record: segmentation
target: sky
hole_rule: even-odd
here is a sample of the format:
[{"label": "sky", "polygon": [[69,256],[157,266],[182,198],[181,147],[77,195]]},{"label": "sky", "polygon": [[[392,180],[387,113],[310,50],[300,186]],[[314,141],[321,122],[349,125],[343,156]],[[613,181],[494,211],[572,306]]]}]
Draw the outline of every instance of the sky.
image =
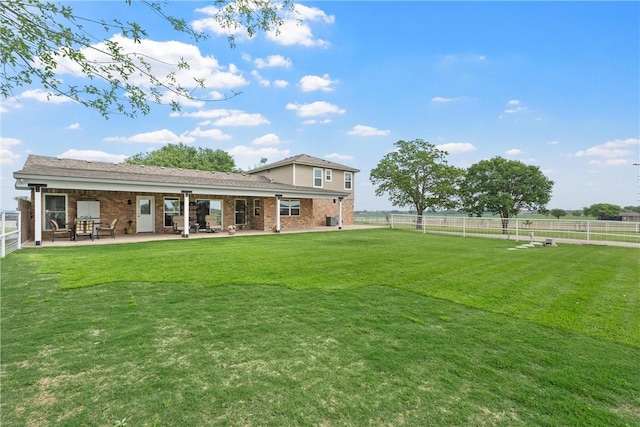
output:
[{"label": "sky", "polygon": [[[211,20],[210,9],[214,2],[169,1],[167,11],[186,20],[194,28],[210,35],[201,43],[173,31],[146,8],[122,1],[100,2],[70,2],[76,13],[87,18],[137,20],[150,34],[134,49],[166,64],[153,64],[160,73],[183,57],[192,67],[176,76],[186,86],[193,86],[193,77],[205,78],[206,88],[194,92],[202,101],[184,101],[178,114],[165,105],[152,104],[151,113],[134,119],[113,114],[107,121],[98,112],[61,97],[52,97],[39,85],[18,88],[10,98],[0,100],[1,209],[12,210],[18,205],[13,198],[29,194],[14,189],[13,172],[21,169],[28,154],[111,162],[180,142],[197,147],[226,150],[242,170],[257,166],[264,157],[269,163],[303,153],[358,168],[354,183],[356,210],[396,210],[385,196],[377,197],[368,174],[399,140],[422,139],[447,152],[447,163],[464,168],[497,156],[536,166],[555,183],[548,208],[579,209],[597,203],[640,206],[640,165],[640,110],[640,1],[562,2],[305,1],[296,4],[295,15],[286,15],[279,35],[261,32],[251,38],[236,33],[234,48]],[[57,75],[62,81],[82,84],[86,79],[68,66]],[[126,42],[122,35],[97,33]],[[242,93],[225,100],[221,99],[236,92]]]}]

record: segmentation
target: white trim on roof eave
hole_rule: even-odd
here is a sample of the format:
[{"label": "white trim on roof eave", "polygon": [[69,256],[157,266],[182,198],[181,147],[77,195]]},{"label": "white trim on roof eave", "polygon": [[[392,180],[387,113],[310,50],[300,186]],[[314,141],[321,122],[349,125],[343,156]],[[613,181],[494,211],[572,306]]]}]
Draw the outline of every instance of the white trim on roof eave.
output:
[{"label": "white trim on roof eave", "polygon": [[347,197],[349,193],[343,192],[322,193],[314,191],[306,191],[302,189],[276,188],[254,188],[246,187],[210,186],[199,184],[174,184],[134,181],[125,184],[121,181],[103,180],[97,180],[89,181],[79,178],[60,179],[59,177],[31,176],[27,178],[14,175],[16,179],[15,188],[19,190],[29,190],[28,183],[48,184],[42,191],[46,193],[46,188],[65,190],[77,190],[152,193],[174,193],[178,194],[183,190],[190,190],[197,194],[246,197],[273,197],[277,194],[281,194],[287,198],[324,198],[329,199],[341,196]]}]

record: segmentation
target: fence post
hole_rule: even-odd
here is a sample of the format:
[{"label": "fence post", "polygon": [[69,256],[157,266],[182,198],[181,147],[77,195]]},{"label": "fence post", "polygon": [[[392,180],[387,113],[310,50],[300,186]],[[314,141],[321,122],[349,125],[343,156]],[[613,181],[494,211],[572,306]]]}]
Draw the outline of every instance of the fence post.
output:
[{"label": "fence post", "polygon": [[590,240],[590,222],[591,221],[587,220],[586,229],[587,240],[587,244],[589,244]]},{"label": "fence post", "polygon": [[2,211],[1,214],[1,219],[0,217],[1,225],[0,230],[1,236],[0,241],[1,239],[0,246],[0,258],[4,258],[6,254],[6,241],[5,228],[6,216],[6,212]]},{"label": "fence post", "polygon": [[17,226],[18,232],[17,249],[21,249],[22,235],[22,212],[18,210]]},{"label": "fence post", "polygon": [[516,222],[515,231],[516,231],[515,240],[517,243],[519,240],[519,220],[520,219],[516,218]]}]

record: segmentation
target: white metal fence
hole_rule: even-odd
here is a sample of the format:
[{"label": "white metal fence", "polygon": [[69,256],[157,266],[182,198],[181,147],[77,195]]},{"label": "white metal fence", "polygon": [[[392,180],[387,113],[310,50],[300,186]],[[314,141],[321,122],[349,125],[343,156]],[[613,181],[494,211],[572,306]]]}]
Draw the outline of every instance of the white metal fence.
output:
[{"label": "white metal fence", "polygon": [[421,216],[411,215],[390,214],[382,216],[357,216],[354,220],[358,223],[363,223],[387,225],[392,228],[414,231],[415,232],[453,234],[465,236],[492,237],[510,239],[517,241],[539,241],[544,242],[549,239],[571,243],[594,244],[615,244],[636,247],[640,247],[640,223],[619,221],[536,219],[510,218],[505,225],[499,217],[434,216],[428,215]]},{"label": "white metal fence", "polygon": [[8,212],[2,211],[0,214],[0,258],[4,258],[9,253],[21,248],[21,231],[20,227],[21,221],[21,212]]}]

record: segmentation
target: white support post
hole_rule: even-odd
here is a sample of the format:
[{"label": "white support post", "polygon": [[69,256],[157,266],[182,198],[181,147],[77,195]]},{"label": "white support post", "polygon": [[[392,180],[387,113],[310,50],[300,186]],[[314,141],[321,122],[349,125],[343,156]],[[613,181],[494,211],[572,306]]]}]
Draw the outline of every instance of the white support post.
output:
[{"label": "white support post", "polygon": [[275,195],[276,199],[276,228],[275,232],[280,234],[281,228],[280,207],[280,200],[282,196],[281,194],[277,194]]},{"label": "white support post", "polygon": [[338,229],[341,230],[342,228],[343,219],[342,218],[342,207],[343,197],[338,197],[339,201],[338,222]]},{"label": "white support post", "polygon": [[183,206],[184,204],[183,227],[184,231],[183,232],[183,237],[188,239],[189,235],[189,230],[190,220],[189,216],[190,212],[189,203],[189,195],[193,192],[189,190],[182,190],[184,197]]},{"label": "white support post", "polygon": [[43,226],[42,221],[43,214],[42,209],[42,197],[41,188],[47,186],[44,184],[32,184],[28,186],[34,187],[34,240],[36,246],[40,246],[42,242],[42,230]]}]

